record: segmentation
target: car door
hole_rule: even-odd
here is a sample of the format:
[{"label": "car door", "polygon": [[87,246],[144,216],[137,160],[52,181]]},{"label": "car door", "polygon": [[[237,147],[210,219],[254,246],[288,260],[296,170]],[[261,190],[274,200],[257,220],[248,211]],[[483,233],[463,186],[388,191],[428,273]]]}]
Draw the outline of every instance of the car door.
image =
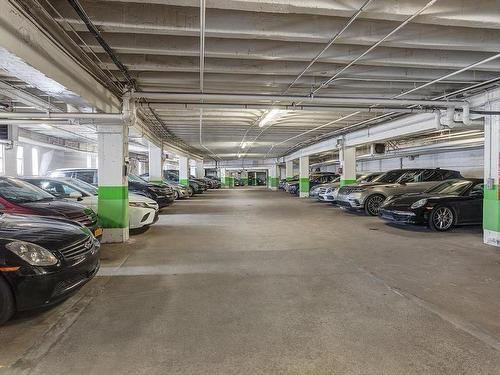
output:
[{"label": "car door", "polygon": [[456,203],[459,205],[459,212],[458,223],[463,224],[477,224],[482,223],[483,215],[483,198],[484,184],[481,183],[476,185],[464,196],[464,200]]}]

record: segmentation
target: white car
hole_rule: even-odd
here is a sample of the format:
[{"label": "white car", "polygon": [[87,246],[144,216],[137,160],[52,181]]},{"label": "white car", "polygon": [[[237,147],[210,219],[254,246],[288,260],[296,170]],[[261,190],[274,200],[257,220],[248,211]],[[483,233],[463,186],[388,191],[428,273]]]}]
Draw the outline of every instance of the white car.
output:
[{"label": "white car", "polygon": [[[58,197],[68,199],[73,199],[78,201],[82,204],[98,212],[98,189],[94,186],[83,181],[76,179],[63,177],[59,178],[45,177],[27,177],[22,179]],[[159,209],[158,204],[153,200],[137,194],[129,193],[129,229],[139,229],[153,224],[157,221]]]}]

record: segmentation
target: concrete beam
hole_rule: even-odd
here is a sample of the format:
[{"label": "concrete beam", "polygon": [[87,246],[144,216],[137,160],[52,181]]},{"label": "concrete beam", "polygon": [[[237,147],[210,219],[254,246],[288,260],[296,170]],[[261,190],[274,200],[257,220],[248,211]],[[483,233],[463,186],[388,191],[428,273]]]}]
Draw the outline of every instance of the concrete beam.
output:
[{"label": "concrete beam", "polygon": [[[19,7],[7,0],[0,0],[0,52],[2,56],[0,60],[0,67],[22,80],[31,84],[52,96],[57,97],[67,102],[81,106],[86,104],[106,112],[120,112],[120,100],[110,91],[94,78],[94,76],[74,59],[51,38],[45,31],[44,27],[31,18]],[[82,100],[77,100],[79,96]]]}]

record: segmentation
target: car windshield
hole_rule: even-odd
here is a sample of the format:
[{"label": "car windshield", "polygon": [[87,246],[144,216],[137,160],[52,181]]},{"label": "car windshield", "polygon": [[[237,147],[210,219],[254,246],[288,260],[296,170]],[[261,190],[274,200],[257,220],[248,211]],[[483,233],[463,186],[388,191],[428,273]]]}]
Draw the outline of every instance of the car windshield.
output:
[{"label": "car windshield", "polygon": [[95,186],[88,183],[84,181],[76,179],[71,179],[69,182],[76,187],[92,195],[97,196],[98,194],[98,190]]},{"label": "car windshield", "polygon": [[405,183],[418,182],[422,181],[422,176],[424,172],[424,170],[412,170],[414,171],[409,171],[400,176],[398,180],[396,181],[399,183]]},{"label": "car windshield", "polygon": [[145,184],[147,184],[147,181],[138,176],[133,174],[129,174],[128,177],[129,181]]},{"label": "car windshield", "polygon": [[393,170],[384,173],[372,180],[372,182],[377,183],[394,183],[406,172],[403,170]]},{"label": "car windshield", "polygon": [[428,193],[436,194],[440,194],[461,195],[471,186],[472,182],[466,180],[460,181],[447,181],[432,188],[428,190]]},{"label": "car windshield", "polygon": [[0,196],[4,198],[9,201],[16,203],[25,203],[42,201],[46,201],[55,200],[54,196],[35,186],[29,183],[19,180],[11,178],[4,178],[0,180]]}]

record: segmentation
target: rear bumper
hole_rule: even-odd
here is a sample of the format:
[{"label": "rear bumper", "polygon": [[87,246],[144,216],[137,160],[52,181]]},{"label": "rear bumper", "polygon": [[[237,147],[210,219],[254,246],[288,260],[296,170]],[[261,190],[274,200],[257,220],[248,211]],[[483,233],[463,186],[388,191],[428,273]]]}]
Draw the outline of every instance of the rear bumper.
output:
[{"label": "rear bumper", "polygon": [[17,272],[4,274],[12,287],[15,298],[18,311],[28,310],[52,305],[66,299],[76,292],[96,275],[100,266],[99,251],[97,251],[73,266],[63,268],[62,270],[50,273],[40,273],[33,275],[24,275],[21,270]]}]

